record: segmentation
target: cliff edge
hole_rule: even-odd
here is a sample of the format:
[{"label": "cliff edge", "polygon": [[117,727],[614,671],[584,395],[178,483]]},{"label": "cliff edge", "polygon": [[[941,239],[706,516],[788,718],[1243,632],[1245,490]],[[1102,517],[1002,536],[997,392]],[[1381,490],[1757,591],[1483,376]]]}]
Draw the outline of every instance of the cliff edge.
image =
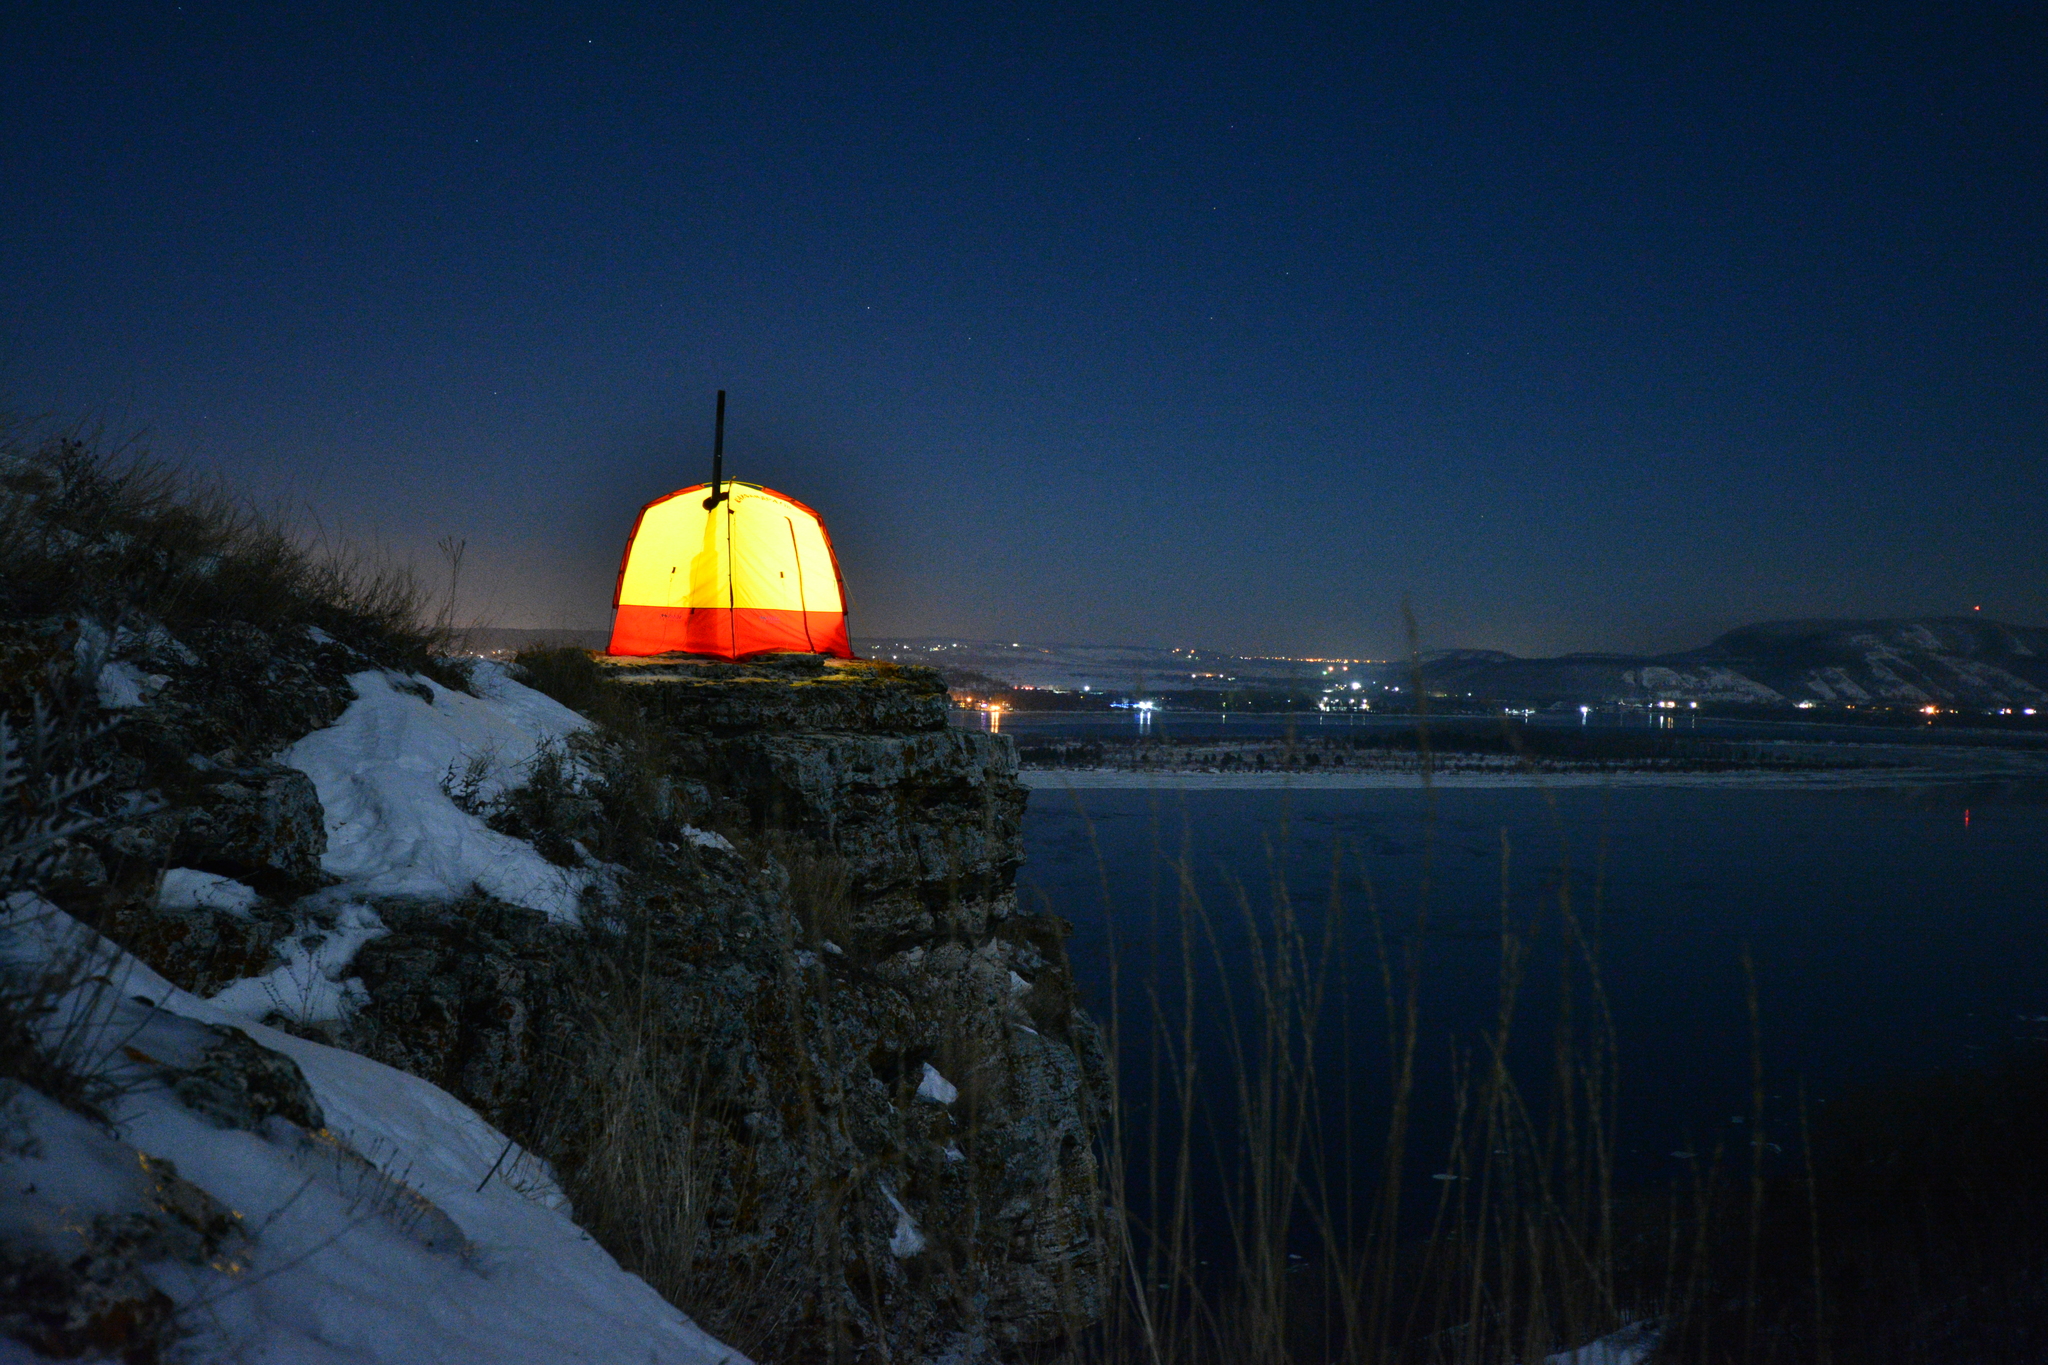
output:
[{"label": "cliff edge", "polygon": [[[391,933],[365,945],[355,960],[368,1000],[347,1026],[350,1045],[442,1084],[557,1161],[600,1239],[715,1332],[765,1359],[1044,1359],[1101,1316],[1108,1272],[1093,1134],[1104,1091],[1100,1041],[1073,994],[1061,921],[1020,908],[1015,891],[1025,794],[1009,739],[948,728],[944,684],[929,670],[788,656],[752,664],[595,659],[575,653],[551,661],[575,676],[566,693],[611,721],[590,746],[624,742],[637,814],[689,832],[624,859],[574,931],[500,904],[384,906]],[[581,846],[607,816],[601,806],[557,834]],[[642,1190],[668,1205],[653,1216],[637,1204]]]},{"label": "cliff edge", "polygon": [[[949,729],[943,685],[930,671],[794,655],[743,665],[540,650],[508,668],[440,649],[404,579],[351,577],[153,465],[117,468],[73,441],[0,458],[0,714],[7,722],[0,856],[3,1161],[44,1162],[45,1175],[154,1162],[213,1173],[195,1185],[114,1183],[47,1225],[0,1228],[0,1336],[122,1352],[284,1350],[296,1333],[357,1342],[356,1359],[705,1359],[992,1362],[1061,1360],[1105,1307],[1109,1254],[1094,1142],[1107,1074],[1095,1029],[1076,1003],[1060,921],[1017,904],[1024,793],[1009,740]],[[137,1218],[168,1230],[201,1197],[245,1204],[251,1217],[201,1243],[91,1239]],[[552,1266],[580,1276],[576,1312],[520,1289]],[[365,1287],[335,1319],[323,1285],[344,1267]],[[298,1168],[325,1193],[293,1196]]]}]

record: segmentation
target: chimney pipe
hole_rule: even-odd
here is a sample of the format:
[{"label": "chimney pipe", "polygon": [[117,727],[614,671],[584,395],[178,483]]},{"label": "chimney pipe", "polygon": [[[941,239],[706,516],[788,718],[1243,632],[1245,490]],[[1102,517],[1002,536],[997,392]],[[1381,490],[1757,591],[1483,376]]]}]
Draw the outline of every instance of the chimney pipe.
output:
[{"label": "chimney pipe", "polygon": [[726,390],[717,390],[713,469],[711,484],[711,494],[702,505],[708,510],[715,508],[720,501],[727,500],[729,495],[721,489],[722,479],[722,453],[726,400]]}]

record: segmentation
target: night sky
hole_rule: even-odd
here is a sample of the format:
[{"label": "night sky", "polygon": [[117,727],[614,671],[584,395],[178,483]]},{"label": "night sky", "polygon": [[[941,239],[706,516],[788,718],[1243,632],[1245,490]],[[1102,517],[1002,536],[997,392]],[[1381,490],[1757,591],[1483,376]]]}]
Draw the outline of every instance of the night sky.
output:
[{"label": "night sky", "polygon": [[1681,647],[1767,617],[1970,613],[2040,624],[2048,613],[2048,21],[2034,3],[1674,10],[1681,7],[941,6],[356,7],[55,3],[0,10],[0,407],[149,434],[151,446],[326,529],[430,560],[437,537],[468,538],[471,612],[502,626],[602,626],[622,542],[640,503],[707,476],[713,389],[729,389],[728,470],[818,507],[836,537],[858,635],[929,634],[1379,655],[1400,647],[1400,603],[1412,599],[1426,643],[1539,651]]}]

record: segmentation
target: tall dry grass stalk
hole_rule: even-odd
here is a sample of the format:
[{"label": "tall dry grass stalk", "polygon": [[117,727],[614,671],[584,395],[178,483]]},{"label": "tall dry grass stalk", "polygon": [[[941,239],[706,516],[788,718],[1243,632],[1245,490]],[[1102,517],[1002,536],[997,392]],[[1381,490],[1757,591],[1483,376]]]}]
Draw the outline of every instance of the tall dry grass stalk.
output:
[{"label": "tall dry grass stalk", "polygon": [[[887,1329],[879,1301],[857,1325],[831,1286],[846,1282],[844,1209],[876,1172],[834,1160],[830,1128],[839,1121],[818,1086],[836,1086],[847,1059],[834,1027],[831,974],[801,968],[799,954],[845,935],[852,904],[848,865],[828,847],[778,830],[744,841],[743,855],[783,874],[789,914],[776,917],[780,968],[764,1002],[793,1057],[814,1059],[792,1070],[792,1168],[757,1169],[758,1148],[743,1137],[747,1119],[709,1047],[717,1020],[664,990],[657,958],[665,949],[645,915],[625,914],[589,944],[567,1010],[576,1023],[551,1063],[525,1140],[554,1159],[581,1225],[617,1259],[722,1340],[761,1360],[785,1359],[794,1339],[835,1359],[864,1359],[859,1342]],[[789,1182],[822,1193],[802,1220],[767,1237],[733,1228],[742,1211],[786,1196]]]},{"label": "tall dry grass stalk", "polygon": [[522,1140],[553,1159],[581,1227],[670,1302],[686,1308],[708,1330],[744,1351],[774,1340],[795,1305],[764,1292],[782,1258],[742,1266],[711,1258],[708,1221],[720,1200],[730,1203],[746,1172],[736,1169],[734,1131],[740,1116],[717,1082],[700,1039],[684,1036],[674,1012],[658,1003],[652,936],[642,923],[635,944],[616,943],[584,955],[569,1049],[548,1058],[547,1077],[521,1127]]},{"label": "tall dry grass stalk", "polygon": [[[1617,1050],[1599,960],[1599,881],[1584,917],[1567,867],[1544,902],[1517,905],[1510,888],[1514,849],[1501,831],[1496,1008],[1490,1027],[1452,1047],[1449,1096],[1421,1096],[1423,954],[1432,927],[1435,815],[1426,688],[1415,678],[1426,812],[1423,867],[1412,912],[1391,927],[1362,861],[1333,842],[1326,898],[1318,913],[1304,913],[1285,879],[1289,813],[1264,849],[1268,884],[1258,891],[1223,876],[1217,905],[1184,827],[1177,850],[1154,849],[1172,884],[1172,912],[1150,932],[1169,948],[1146,981],[1131,983],[1120,960],[1117,905],[1099,843],[1094,843],[1108,942],[1110,1058],[1144,1060],[1141,1094],[1114,1079],[1105,1157],[1110,1201],[1126,1220],[1127,1291],[1098,1339],[1102,1359],[1163,1365],[1435,1362],[1464,1365],[1528,1362],[1666,1309],[1682,1257],[1674,1251],[1661,1284],[1623,1273],[1615,1189]],[[1547,933],[1560,948],[1550,1065],[1532,1093],[1513,1063],[1532,949]],[[1363,964],[1377,977],[1385,1092],[1369,1103],[1354,1080],[1372,1044],[1358,1032],[1363,1001],[1351,992]],[[1451,1110],[1447,1148],[1424,1165],[1414,1145],[1419,1107],[1446,1099]],[[1354,962],[1361,914],[1374,962]],[[1346,868],[1355,868],[1363,904],[1346,898]]]},{"label": "tall dry grass stalk", "polygon": [[[1516,907],[1508,890],[1513,851],[1502,835],[1496,1014],[1490,1027],[1453,1056],[1449,1146],[1431,1165],[1436,1199],[1419,1209],[1412,1147],[1421,1038],[1420,961],[1428,916],[1419,914],[1395,940],[1370,894],[1363,912],[1377,958],[1387,1088],[1378,1106],[1363,1103],[1349,1074],[1364,1040],[1354,1037],[1343,850],[1333,851],[1329,896],[1319,915],[1302,914],[1279,871],[1281,847],[1266,850],[1273,874],[1263,895],[1225,880],[1226,906],[1218,913],[1185,844],[1170,861],[1175,907],[1159,978],[1131,985],[1112,961],[1111,1055],[1148,1058],[1137,1105],[1120,1084],[1112,1097],[1107,1164],[1114,1207],[1129,1212],[1127,1294],[1102,1340],[1106,1358],[1172,1362],[1527,1361],[1622,1325],[1630,1310],[1616,1272],[1614,1049],[1591,942],[1583,940],[1566,886],[1551,917],[1567,944],[1550,1075],[1533,1103],[1510,1061],[1538,915]],[[1575,992],[1599,1002],[1589,1026],[1575,1019]],[[1143,1032],[1133,1036],[1125,1000],[1136,999]]]}]

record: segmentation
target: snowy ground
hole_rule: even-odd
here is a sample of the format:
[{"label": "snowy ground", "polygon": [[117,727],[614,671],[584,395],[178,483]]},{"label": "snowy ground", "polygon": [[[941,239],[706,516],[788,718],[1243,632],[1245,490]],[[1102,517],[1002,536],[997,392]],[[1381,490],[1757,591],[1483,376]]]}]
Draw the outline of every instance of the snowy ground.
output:
[{"label": "snowy ground", "polygon": [[[321,865],[338,883],[296,903],[307,925],[281,946],[286,960],[263,975],[234,982],[211,998],[216,1007],[251,1022],[276,1013],[306,1024],[341,1018],[356,998],[347,968],[361,945],[386,931],[372,904],[378,896],[455,900],[476,890],[564,921],[575,921],[590,872],[552,865],[527,842],[499,833],[456,802],[450,788],[467,786],[472,797],[485,801],[522,782],[543,745],[560,745],[590,722],[546,696],[511,680],[499,664],[483,661],[472,676],[478,696],[453,691],[424,678],[371,670],[350,675],[357,697],[332,726],[309,734],[282,752],[280,760],[310,776],[324,812],[328,846]],[[241,914],[258,898],[253,890],[223,877],[182,867],[167,870],[158,899],[162,907],[204,906]]]},{"label": "snowy ground", "polygon": [[[0,1233],[69,1258],[95,1220],[162,1215],[161,1160],[232,1213],[235,1230],[205,1263],[168,1256],[143,1270],[177,1305],[180,1324],[193,1333],[171,1359],[261,1365],[555,1365],[567,1362],[708,1365],[745,1359],[711,1338],[580,1232],[549,1170],[440,1088],[370,1060],[262,1027],[185,993],[45,904],[21,895],[7,911],[5,945],[14,961],[81,959],[87,968],[49,1022],[49,1037],[65,1034],[79,1066],[120,1082],[107,1129],[28,1090],[16,1094],[10,1118],[18,1137],[0,1162],[11,1196],[0,1212]],[[273,1113],[253,1129],[223,1128],[173,1095],[166,1078],[219,1042],[224,1024],[298,1063],[326,1120],[312,1133]],[[0,1345],[0,1360],[33,1358],[17,1346]]]},{"label": "snowy ground", "polygon": [[343,880],[339,893],[351,897],[383,896],[459,897],[475,886],[507,902],[573,920],[586,874],[548,864],[529,844],[494,831],[452,801],[444,785],[469,777],[483,799],[519,783],[542,743],[560,742],[590,723],[550,698],[510,680],[500,664],[479,661],[472,679],[480,697],[449,690],[429,680],[367,670],[349,677],[358,697],[332,726],[302,738],[283,753],[280,760],[309,774],[326,813],[329,847],[322,868]]},{"label": "snowy ground", "polygon": [[[358,698],[331,727],[304,737],[281,756],[311,777],[326,814],[329,848],[322,865],[339,883],[299,902],[308,930],[287,940],[288,961],[201,1001],[48,905],[23,894],[0,908],[0,955],[19,968],[69,961],[72,987],[46,1025],[81,1070],[119,1082],[105,1127],[30,1090],[17,1090],[0,1121],[0,1170],[11,1196],[0,1208],[0,1236],[74,1261],[109,1219],[151,1220],[168,1227],[165,1188],[198,1189],[233,1215],[223,1239],[156,1257],[142,1273],[176,1304],[178,1325],[191,1333],[171,1359],[257,1365],[594,1364],[708,1365],[745,1360],[704,1333],[578,1229],[551,1172],[442,1089],[373,1061],[263,1026],[269,1012],[310,1020],[341,1016],[360,986],[346,978],[356,948],[384,931],[371,903],[376,896],[460,897],[473,889],[571,921],[589,874],[550,865],[527,843],[494,832],[450,798],[448,786],[464,781],[484,800],[520,782],[542,744],[559,743],[589,722],[484,662],[472,697],[421,679],[368,670],[350,677]],[[298,1063],[325,1122],[311,1131],[275,1113],[239,1127],[181,1101],[172,1085],[231,1029]],[[258,894],[228,877],[171,868],[159,892],[160,904],[247,915]],[[41,1357],[0,1339],[0,1365]]]}]

